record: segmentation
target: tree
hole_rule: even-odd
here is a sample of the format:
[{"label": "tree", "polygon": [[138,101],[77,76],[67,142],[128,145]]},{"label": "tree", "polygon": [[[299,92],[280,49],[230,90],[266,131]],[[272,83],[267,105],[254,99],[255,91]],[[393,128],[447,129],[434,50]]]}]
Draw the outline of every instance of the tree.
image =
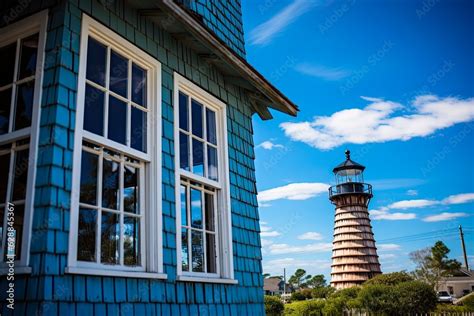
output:
[{"label": "tree", "polygon": [[311,275],[306,275],[306,271],[303,269],[297,269],[293,275],[289,278],[288,282],[294,287],[299,289],[300,287],[305,286],[305,282],[311,279]]},{"label": "tree", "polygon": [[264,279],[269,278],[271,275],[268,273],[264,273],[263,276]]},{"label": "tree", "polygon": [[317,287],[313,288],[311,294],[313,298],[328,298],[335,290],[336,289],[330,286],[325,286],[323,287]]},{"label": "tree", "polygon": [[325,287],[326,285],[326,280],[324,276],[324,275],[319,274],[321,275],[316,275],[312,277],[307,281],[305,285],[308,287],[312,288]]},{"label": "tree", "polygon": [[265,311],[266,315],[273,316],[277,316],[282,315],[284,309],[284,305],[278,297],[265,295],[264,298]]},{"label": "tree", "polygon": [[398,310],[400,315],[419,314],[425,314],[435,309],[437,301],[437,297],[435,292],[431,286],[425,283],[418,281],[409,281],[400,283],[395,286],[394,290],[398,303]]},{"label": "tree", "polygon": [[433,247],[420,250],[410,253],[411,260],[417,264],[417,268],[413,273],[416,279],[424,282],[430,285],[437,290],[440,282],[442,278],[452,275],[457,270],[461,269],[461,263],[454,259],[448,259],[449,249],[442,241],[437,241]]},{"label": "tree", "polygon": [[411,275],[404,271],[400,271],[402,272],[396,272],[384,274],[380,274],[371,279],[367,280],[364,284],[365,285],[375,284],[392,285],[396,285],[403,282],[413,281],[414,279]]},{"label": "tree", "polygon": [[392,286],[380,284],[371,285],[363,286],[358,294],[358,298],[361,304],[368,312],[375,313],[378,315],[396,315],[398,311],[399,307],[397,303],[397,296]]}]

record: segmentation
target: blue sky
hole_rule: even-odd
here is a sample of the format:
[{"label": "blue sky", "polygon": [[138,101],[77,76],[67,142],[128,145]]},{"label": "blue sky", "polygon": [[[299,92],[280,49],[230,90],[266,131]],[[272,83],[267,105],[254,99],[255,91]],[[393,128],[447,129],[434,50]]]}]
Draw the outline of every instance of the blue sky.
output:
[{"label": "blue sky", "polygon": [[298,266],[313,274],[322,273],[329,277],[334,209],[328,200],[326,187],[334,181],[331,169],[344,159],[344,149],[349,148],[355,161],[366,165],[365,179],[374,186],[374,197],[369,207],[383,272],[414,269],[407,253],[431,245],[440,238],[451,248],[453,258],[462,259],[457,227],[463,224],[470,263],[474,266],[474,96],[474,3],[470,1],[347,1],[273,0],[257,1],[243,0],[242,6],[248,60],[300,107],[299,116],[295,119],[274,111],[274,120],[263,122],[256,116],[254,121],[257,179],[258,183],[265,273],[280,274],[285,266],[290,275]]}]

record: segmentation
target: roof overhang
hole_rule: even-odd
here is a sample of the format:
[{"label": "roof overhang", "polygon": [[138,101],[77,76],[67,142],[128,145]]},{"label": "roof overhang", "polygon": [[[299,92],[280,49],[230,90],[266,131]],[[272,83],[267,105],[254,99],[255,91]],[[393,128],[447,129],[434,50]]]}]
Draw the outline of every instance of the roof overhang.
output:
[{"label": "roof overhang", "polygon": [[238,55],[210,30],[203,23],[200,16],[172,0],[145,1],[135,0],[128,0],[130,5],[138,9],[139,14],[148,18],[179,40],[184,42],[195,50],[201,58],[214,65],[223,75],[226,81],[247,90],[251,104],[255,111],[264,120],[273,118],[268,109],[269,107],[295,117],[299,110],[297,106],[293,103],[280,91],[276,88],[261,74],[244,59]]}]

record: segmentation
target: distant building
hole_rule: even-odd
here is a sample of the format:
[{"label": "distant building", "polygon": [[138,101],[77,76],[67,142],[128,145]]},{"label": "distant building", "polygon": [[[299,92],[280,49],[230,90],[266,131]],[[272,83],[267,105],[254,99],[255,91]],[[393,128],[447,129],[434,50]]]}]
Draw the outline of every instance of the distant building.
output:
[{"label": "distant building", "polygon": [[264,280],[264,289],[265,295],[281,295],[286,292],[286,293],[290,293],[294,291],[293,290],[292,287],[288,284],[286,284],[286,290],[284,285],[284,281],[278,278],[267,278],[265,279]]},{"label": "distant building", "polygon": [[331,285],[337,289],[347,288],[361,284],[365,281],[381,273],[374,237],[368,211],[368,205],[372,196],[372,185],[364,183],[363,174],[365,167],[351,160],[349,151],[347,149],[345,161],[333,169],[336,179],[336,185],[329,188],[329,198],[335,206],[335,220],[332,259]]},{"label": "distant building", "polygon": [[474,270],[469,270],[462,268],[453,275],[453,276],[442,279],[439,283],[438,291],[446,291],[455,298],[459,298],[464,296],[474,291]]}]

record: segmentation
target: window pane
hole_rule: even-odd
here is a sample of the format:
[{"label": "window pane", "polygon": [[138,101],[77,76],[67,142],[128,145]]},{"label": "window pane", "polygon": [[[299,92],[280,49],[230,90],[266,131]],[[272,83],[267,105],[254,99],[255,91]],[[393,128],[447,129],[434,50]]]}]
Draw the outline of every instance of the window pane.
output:
[{"label": "window pane", "polygon": [[189,271],[189,258],[188,239],[188,229],[184,228],[182,228],[181,233],[181,257],[182,263],[181,261],[182,267],[182,271]]},{"label": "window pane", "polygon": [[26,198],[27,182],[27,178],[29,163],[29,149],[18,151],[15,152],[15,164],[13,172],[14,179],[13,182],[12,196],[11,200],[14,201],[22,200]]},{"label": "window pane", "polygon": [[205,213],[206,225],[205,229],[210,231],[214,231],[215,227],[214,210],[214,196],[210,194],[206,193],[205,194]]},{"label": "window pane", "polygon": [[95,210],[85,209],[80,209],[79,213],[78,234],[78,238],[77,259],[83,261],[96,261],[96,235],[97,213]]},{"label": "window pane", "polygon": [[109,97],[108,128],[108,138],[119,143],[124,144],[126,143],[126,116],[127,104],[112,96]]},{"label": "window pane", "polygon": [[179,127],[184,130],[188,131],[189,130],[188,119],[188,96],[180,92],[179,95]]},{"label": "window pane", "polygon": [[8,133],[9,124],[9,120],[11,105],[11,98],[12,90],[11,88],[0,92],[0,135],[7,133]]},{"label": "window pane", "polygon": [[119,174],[120,164],[107,158],[103,158],[103,163],[102,196],[102,207],[113,209],[119,209],[119,204],[118,200],[119,198]]},{"label": "window pane", "polygon": [[206,127],[207,137],[207,141],[208,141],[214,144],[217,144],[216,127],[216,117],[215,112],[207,108],[206,111],[206,122],[207,126]]},{"label": "window pane", "polygon": [[128,60],[112,50],[111,49],[110,62],[110,69],[109,86],[110,90],[124,97],[127,97],[128,77]]},{"label": "window pane", "polygon": [[98,163],[98,156],[88,152],[84,151],[82,152],[81,167],[80,194],[80,202],[89,204],[93,205],[97,205],[97,185]]},{"label": "window pane", "polygon": [[34,81],[29,81],[22,84],[17,87],[17,92],[16,105],[14,130],[19,130],[19,129],[31,126],[32,112],[34,92]]},{"label": "window pane", "polygon": [[133,167],[128,165],[124,165],[124,211],[137,214],[139,213],[139,189],[138,185],[139,181],[139,169]]},{"label": "window pane", "polygon": [[139,150],[143,152],[147,152],[147,113],[137,108],[132,106],[131,109],[131,147],[135,149]]},{"label": "window pane", "polygon": [[136,217],[126,216],[124,218],[124,264],[128,266],[136,266],[140,265],[140,229],[139,227],[140,219]]},{"label": "window pane", "polygon": [[86,83],[85,98],[85,103],[84,118],[83,125],[85,130],[89,131],[98,135],[103,135],[103,129],[104,107],[104,93],[101,91],[87,84]]},{"label": "window pane", "polygon": [[180,133],[180,168],[186,170],[190,171],[189,162],[189,138],[186,134],[182,133]]},{"label": "window pane", "polygon": [[203,142],[193,139],[192,143],[193,151],[193,173],[199,175],[203,176],[204,174],[204,152]]},{"label": "window pane", "polygon": [[204,261],[203,240],[202,232],[192,230],[191,233],[192,237],[192,271],[195,272],[203,272]]},{"label": "window pane", "polygon": [[193,99],[191,102],[192,114],[192,133],[197,136],[201,138],[203,137],[203,122],[202,105]]},{"label": "window pane", "polygon": [[37,56],[38,44],[38,33],[27,38],[21,40],[21,57],[19,67],[19,73],[18,80],[31,76],[35,74]]},{"label": "window pane", "polygon": [[216,148],[213,147],[209,145],[207,147],[207,155],[208,160],[207,163],[208,173],[208,177],[209,179],[217,181],[218,179],[218,169],[217,152]]},{"label": "window pane", "polygon": [[146,82],[147,75],[147,71],[136,65],[132,63],[132,101],[138,104],[147,107],[147,80]]},{"label": "window pane", "polygon": [[191,226],[195,228],[202,228],[202,208],[201,191],[191,188]]},{"label": "window pane", "polygon": [[119,264],[119,254],[120,232],[119,215],[109,212],[104,212],[103,210],[101,221],[101,262],[109,264]]},{"label": "window pane", "polygon": [[[10,154],[0,155],[0,204],[8,202],[8,200],[6,196],[7,194],[7,188],[9,172],[10,162]],[[1,224],[0,227],[2,226]]]},{"label": "window pane", "polygon": [[0,48],[0,59],[2,62],[2,67],[0,67],[0,87],[8,84],[13,82],[14,70],[15,64],[16,46],[16,42],[9,45]]},{"label": "window pane", "polygon": [[207,233],[206,236],[206,256],[207,262],[206,260],[207,266],[207,272],[210,273],[216,273],[216,250],[215,235],[213,234]]},{"label": "window pane", "polygon": [[105,86],[105,80],[106,58],[106,47],[90,37],[88,39],[87,64],[86,78],[103,86]]},{"label": "window pane", "polygon": [[181,198],[180,196],[181,204],[181,225],[186,226],[188,225],[187,214],[187,187],[182,185],[180,189]]}]

